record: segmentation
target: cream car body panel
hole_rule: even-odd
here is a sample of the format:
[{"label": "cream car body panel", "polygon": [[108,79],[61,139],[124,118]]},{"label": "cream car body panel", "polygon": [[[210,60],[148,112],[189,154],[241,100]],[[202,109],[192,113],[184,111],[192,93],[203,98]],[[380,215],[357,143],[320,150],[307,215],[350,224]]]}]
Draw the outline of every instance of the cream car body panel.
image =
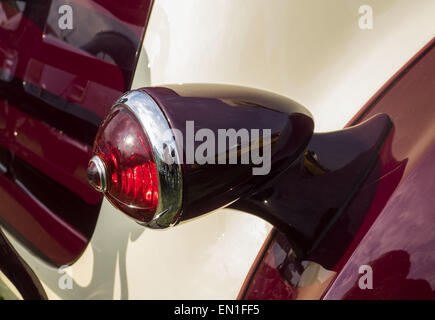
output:
[{"label": "cream car body panel", "polygon": [[[206,82],[244,85],[272,91],[292,98],[307,107],[314,115],[317,131],[335,130],[342,127],[359,109],[398,69],[435,35],[435,2],[431,0],[412,1],[408,0],[360,1],[283,0],[265,1],[224,0],[214,1],[192,0],[157,0],[154,5],[133,83],[133,88],[170,83]],[[272,226],[253,216],[225,209],[171,229],[162,231],[144,229],[115,209],[105,200],[90,244],[80,259],[63,271],[49,266],[31,253],[5,231],[14,246],[38,276],[51,299],[235,299],[252,264]],[[360,5],[370,5],[373,9],[373,29],[363,30],[359,28]],[[65,287],[69,280],[65,275],[71,275],[72,288]]]}]

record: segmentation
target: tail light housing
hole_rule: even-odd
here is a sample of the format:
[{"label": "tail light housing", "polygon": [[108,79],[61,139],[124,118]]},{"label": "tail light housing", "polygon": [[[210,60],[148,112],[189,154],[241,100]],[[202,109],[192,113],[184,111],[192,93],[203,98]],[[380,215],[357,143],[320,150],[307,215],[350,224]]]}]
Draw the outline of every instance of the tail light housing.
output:
[{"label": "tail light housing", "polygon": [[[165,228],[226,206],[251,193],[260,185],[290,166],[303,151],[311,137],[313,129],[313,122],[310,114],[304,107],[289,99],[272,93],[254,89],[232,86],[195,84],[191,85],[144,88],[128,92],[116,101],[100,127],[95,140],[92,158],[87,171],[89,182],[117,208],[143,225],[153,228]],[[270,174],[257,176],[253,175],[255,164],[225,163],[189,163],[189,159],[201,143],[194,133],[192,151],[187,141],[190,133],[187,124],[191,122],[194,130],[206,129],[217,137],[222,129],[235,130],[271,130],[271,145]],[[229,142],[223,152],[215,141],[216,153],[209,156],[214,159],[222,156],[226,162],[234,153],[240,158],[242,153],[256,149],[265,144],[263,137],[258,136],[255,143],[250,140],[248,148],[242,149],[238,140],[235,146]]]}]

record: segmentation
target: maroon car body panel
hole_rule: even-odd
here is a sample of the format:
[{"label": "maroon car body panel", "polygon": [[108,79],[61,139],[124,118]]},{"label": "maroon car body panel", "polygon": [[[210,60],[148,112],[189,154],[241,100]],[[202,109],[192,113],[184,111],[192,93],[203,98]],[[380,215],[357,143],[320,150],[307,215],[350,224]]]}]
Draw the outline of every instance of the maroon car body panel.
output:
[{"label": "maroon car body panel", "polygon": [[[324,299],[435,299],[435,275],[433,269],[435,262],[435,254],[434,250],[435,236],[433,229],[435,222],[435,199],[433,195],[435,188],[435,167],[433,163],[435,156],[435,144],[423,158],[395,191],[385,207],[354,252],[326,294]],[[368,265],[372,267],[373,273],[373,289],[360,290],[358,283],[361,276],[358,272],[361,265]]]},{"label": "maroon car body panel", "polygon": [[[432,291],[435,286],[435,274],[433,270],[435,263],[435,234],[432,230],[435,222],[434,200],[435,184],[435,43],[434,39],[389,85],[379,96],[371,106],[366,108],[355,120],[360,121],[378,112],[385,112],[391,116],[395,124],[395,133],[393,137],[391,151],[393,157],[406,165],[400,183],[379,215],[375,217],[371,213],[378,203],[374,202],[359,233],[338,267],[341,271],[325,295],[326,299],[350,298],[355,299],[430,299],[435,297]],[[371,265],[373,270],[373,290],[362,290],[357,286],[348,286],[361,276],[358,272],[360,265]]]},{"label": "maroon car body panel", "polygon": [[[433,164],[435,154],[435,38],[424,48],[382,88],[361,110],[348,125],[355,125],[379,113],[385,113],[393,119],[394,127],[380,153],[379,162],[381,169],[381,177],[371,183],[369,175],[365,186],[352,203],[358,203],[358,199],[363,199],[364,190],[376,183],[376,194],[351,244],[333,269],[338,274],[328,288],[324,291],[324,299],[370,299],[434,298],[435,277],[433,273],[435,236],[431,231],[435,219],[433,194],[435,190],[435,168]],[[262,249],[240,293],[239,298],[246,299],[300,299],[299,289],[288,281],[282,271],[282,264],[288,251],[278,233],[274,231]],[[359,288],[358,281],[361,276],[358,269],[362,265],[372,265],[374,290],[363,290]],[[336,229],[331,232],[331,236],[342,231]]]},{"label": "maroon car body panel", "polygon": [[[1,2],[1,8],[12,24],[0,28],[0,220],[3,225],[36,254],[50,263],[58,265],[69,264],[77,259],[88,243],[96,223],[102,198],[87,182],[86,169],[92,153],[92,145],[99,125],[113,102],[130,88],[139,52],[152,5],[152,0],[127,0],[122,2],[83,0],[65,1],[51,0]],[[72,9],[73,30],[62,30],[57,23],[62,16],[58,11],[61,5],[69,5]]]}]

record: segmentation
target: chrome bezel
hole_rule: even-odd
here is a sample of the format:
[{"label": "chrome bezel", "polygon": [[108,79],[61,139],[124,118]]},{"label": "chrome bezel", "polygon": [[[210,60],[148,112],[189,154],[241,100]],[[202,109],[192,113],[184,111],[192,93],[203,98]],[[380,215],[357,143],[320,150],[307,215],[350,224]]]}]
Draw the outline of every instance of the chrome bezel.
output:
[{"label": "chrome bezel", "polygon": [[[165,116],[160,108],[151,96],[144,92],[136,90],[128,92],[122,96],[113,104],[112,109],[125,107],[132,113],[141,125],[150,143],[153,153],[157,171],[159,196],[157,208],[156,212],[151,220],[146,222],[141,222],[141,224],[154,229],[160,229],[170,227],[178,223],[181,215],[183,184],[182,169],[177,145],[174,136],[166,133],[172,132],[169,124]],[[172,153],[173,164],[168,164],[168,150]]]},{"label": "chrome bezel", "polygon": [[95,155],[96,156],[93,156],[89,162],[89,164],[94,163],[98,173],[101,185],[102,186],[99,186],[92,184],[94,188],[101,192],[105,192],[107,189],[107,184],[106,169],[104,163],[101,159],[100,157]]}]

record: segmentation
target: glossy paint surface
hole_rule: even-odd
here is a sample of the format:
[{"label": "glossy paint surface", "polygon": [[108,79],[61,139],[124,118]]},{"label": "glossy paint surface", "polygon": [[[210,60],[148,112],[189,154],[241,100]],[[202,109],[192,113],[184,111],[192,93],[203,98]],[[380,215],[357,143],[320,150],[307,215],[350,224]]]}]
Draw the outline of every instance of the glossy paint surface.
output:
[{"label": "glossy paint surface", "polygon": [[[373,179],[373,172],[367,179],[365,188],[356,197],[353,204],[359,210],[366,210],[365,216],[347,249],[339,260],[328,268],[338,272],[336,279],[325,293],[325,299],[433,299],[433,261],[431,253],[435,244],[430,227],[433,216],[432,204],[433,182],[433,166],[435,134],[434,128],[435,116],[433,105],[435,82],[434,74],[435,66],[435,41],[432,41],[398,73],[367,105],[355,118],[353,123],[357,123],[379,112],[386,112],[394,121],[394,128],[380,154],[379,164],[381,172],[380,177]],[[274,264],[270,262],[274,255],[270,248],[276,246],[277,240],[272,240],[265,254],[263,261],[259,262],[258,271],[241,295],[246,298],[282,297],[279,299],[292,299],[297,297],[297,286],[270,274],[263,265],[267,265],[274,269]],[[374,290],[361,290],[357,284],[361,275],[358,271],[361,265],[369,265],[373,268],[374,280]],[[372,201],[366,198],[364,193],[374,185],[376,192]],[[278,283],[277,287],[263,285],[271,277]],[[331,232],[331,238],[337,237],[343,229],[339,227]],[[280,287],[287,288],[285,292],[275,294]],[[316,261],[316,254],[310,260]],[[336,245],[335,252],[341,247]]]},{"label": "glossy paint surface", "polygon": [[[421,160],[395,191],[380,215],[371,227],[325,296],[326,299],[435,299],[435,276],[433,270],[435,262],[434,246],[435,240],[433,229],[435,218],[433,211],[435,203],[433,195],[435,184],[435,169],[433,162],[435,155],[435,146],[432,146]],[[359,277],[357,271],[361,265],[370,265],[373,271],[373,290],[360,290],[358,283]]]},{"label": "glossy paint surface", "polygon": [[[66,2],[53,0],[49,1],[17,1],[1,2],[2,23],[0,27],[0,147],[2,151],[0,182],[0,194],[2,205],[0,212],[1,222],[35,253],[50,263],[61,265],[73,262],[83,251],[89,241],[95,226],[102,199],[89,185],[86,178],[86,168],[92,152],[92,145],[99,124],[113,101],[129,88],[136,63],[137,54],[145,28],[151,5],[151,1],[135,1],[135,6],[142,9],[136,16],[129,10],[111,5],[107,9],[104,3],[80,0]],[[66,3],[72,10],[72,30],[61,29],[59,22],[62,18],[58,8]]]},{"label": "glossy paint surface", "polygon": [[[370,97],[433,36],[434,25],[433,12],[435,4],[432,0],[411,1],[405,0],[365,1],[373,7],[375,14],[375,28],[371,30],[359,30],[358,25],[360,1],[344,1],[292,0],[270,0],[266,11],[263,0],[234,0],[228,1],[160,0],[155,3],[132,88],[166,84],[200,82],[233,84],[263,89],[280,94],[300,102],[310,110],[314,116],[317,131],[332,131],[342,128]],[[254,216],[226,209],[166,231],[145,231],[114,208],[104,200],[92,240],[83,254],[67,271],[74,278],[74,290],[62,290],[58,288],[59,271],[36,257],[7,233],[8,238],[41,280],[50,299],[95,298],[117,299],[122,298],[176,299],[236,298],[242,284],[270,229],[268,223]],[[321,273],[319,283],[324,279]]]}]

